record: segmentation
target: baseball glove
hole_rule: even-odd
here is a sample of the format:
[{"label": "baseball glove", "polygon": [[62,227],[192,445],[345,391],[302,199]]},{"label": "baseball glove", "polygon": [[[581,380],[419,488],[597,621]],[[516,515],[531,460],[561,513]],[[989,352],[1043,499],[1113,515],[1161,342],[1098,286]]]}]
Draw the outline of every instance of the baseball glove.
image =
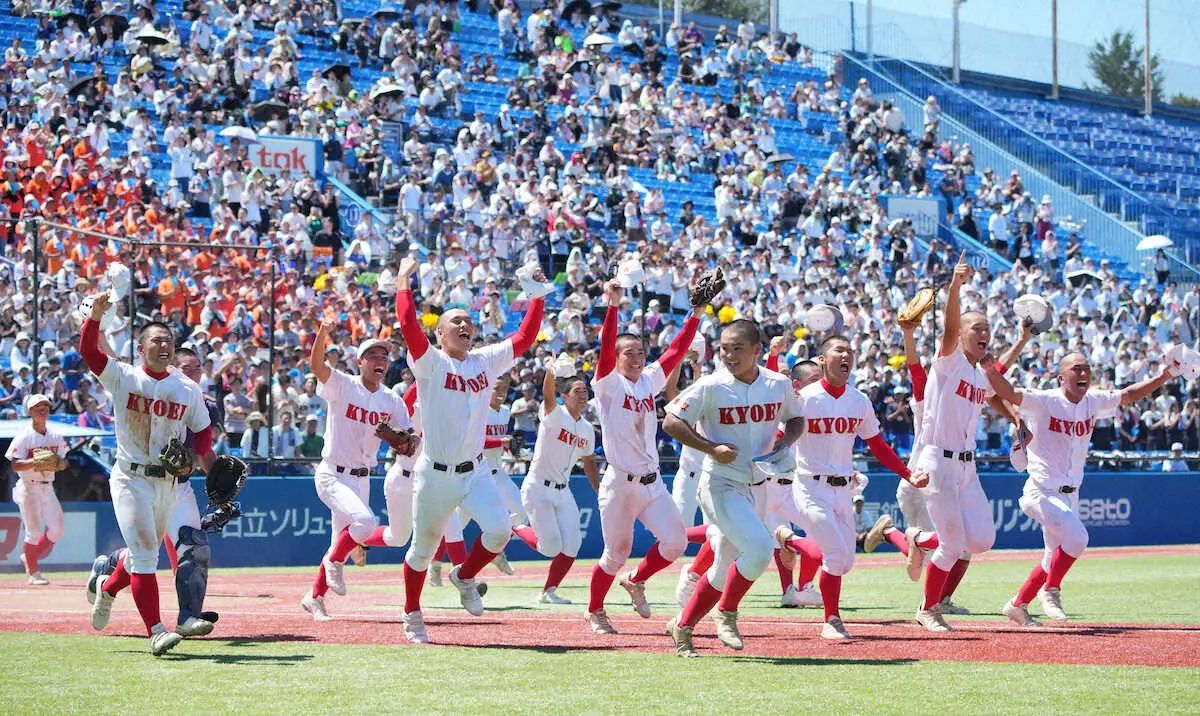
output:
[{"label": "baseball glove", "polygon": [[726,283],[721,267],[717,267],[702,274],[696,282],[690,294],[690,302],[693,307],[706,306],[724,290]]},{"label": "baseball glove", "polygon": [[245,484],[248,474],[247,465],[239,459],[225,454],[216,458],[206,478],[205,488],[206,494],[213,508],[201,519],[201,529],[207,532],[219,533],[227,523],[241,515],[240,504],[233,501]]},{"label": "baseball glove", "polygon": [[918,290],[916,294],[897,314],[897,322],[902,327],[916,327],[925,313],[932,309],[936,301],[937,293],[935,289],[930,287],[926,287]]},{"label": "baseball glove", "polygon": [[412,431],[397,431],[384,422],[376,427],[375,435],[389,446],[397,455],[410,456],[415,454],[420,441],[419,437]]},{"label": "baseball glove", "polygon": [[47,472],[54,471],[58,464],[58,455],[55,450],[47,448],[33,448],[31,459],[33,460],[35,469],[40,471]]},{"label": "baseball glove", "polygon": [[190,450],[177,438],[171,438],[167,444],[160,450],[159,461],[160,465],[171,475],[178,479],[189,477],[194,468],[193,457]]}]

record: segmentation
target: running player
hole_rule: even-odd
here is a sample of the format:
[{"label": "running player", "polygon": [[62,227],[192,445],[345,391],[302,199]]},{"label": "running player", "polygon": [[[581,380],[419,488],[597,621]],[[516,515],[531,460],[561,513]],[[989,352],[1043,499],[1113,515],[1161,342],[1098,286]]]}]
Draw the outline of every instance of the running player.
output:
[{"label": "running player", "polygon": [[[486,426],[486,436],[483,454],[490,467],[490,473],[497,486],[509,513],[510,521],[513,526],[521,525],[529,521],[523,505],[521,491],[517,486],[504,467],[503,456],[505,450],[510,444],[509,428],[511,417],[510,407],[505,404],[509,391],[510,381],[508,374],[497,378],[491,397]],[[492,563],[504,573],[510,575],[514,574],[514,570],[502,551]]]},{"label": "running player", "polygon": [[1024,513],[1042,525],[1045,548],[1042,560],[1036,565],[1019,591],[1003,608],[1003,613],[1022,627],[1036,626],[1037,622],[1029,615],[1028,605],[1036,595],[1040,598],[1045,615],[1053,621],[1064,622],[1069,619],[1061,604],[1061,584],[1067,572],[1084,551],[1088,543],[1088,532],[1075,511],[1093,429],[1097,420],[1114,416],[1120,406],[1137,403],[1178,375],[1176,367],[1169,366],[1156,376],[1118,391],[1092,389],[1092,370],[1088,359],[1080,353],[1069,353],[1059,361],[1057,379],[1060,387],[1050,390],[1015,390],[991,361],[984,361],[986,375],[997,395],[1016,406],[1021,416],[1027,420],[1034,437],[1028,447],[1028,477],[1019,503]]},{"label": "running player", "polygon": [[634,522],[640,519],[657,539],[637,568],[621,577],[620,584],[629,594],[636,613],[648,619],[652,612],[645,596],[645,581],[681,556],[686,546],[686,527],[660,477],[655,399],[666,388],[666,378],[684,357],[697,331],[703,307],[697,307],[657,362],[645,365],[645,347],[638,335],[618,332],[618,307],[625,291],[615,278],[605,287],[609,305],[601,331],[601,343],[593,385],[608,467],[600,484],[598,498],[604,550],[591,576],[587,623],[596,634],[616,634],[604,608],[605,598],[632,550]]},{"label": "running player", "polygon": [[[706,453],[700,487],[700,503],[710,523],[709,534],[716,557],[713,565],[701,579],[689,601],[667,627],[679,657],[696,657],[692,642],[694,626],[714,607],[718,639],[730,649],[741,650],[744,644],[736,623],[741,600],[769,563],[776,543],[764,523],[765,495],[754,487],[763,484],[752,462],[753,457],[789,447],[805,429],[796,395],[788,377],[758,367],[762,346],[758,325],[743,318],[730,323],[721,331],[719,353],[724,367],[698,381],[669,403],[663,429],[682,443]],[[779,441],[775,441],[779,423],[786,425]],[[691,426],[702,425],[703,436]]]},{"label": "running player", "polygon": [[[584,416],[589,398],[587,385],[582,376],[574,375],[556,379],[554,370],[548,367],[545,372],[539,428],[532,462],[521,491],[530,526],[516,526],[513,531],[533,549],[552,559],[539,603],[571,604],[571,600],[557,594],[557,589],[573,564],[582,542],[579,510],[570,489],[570,474],[575,464],[581,461],[590,484],[598,490],[600,478],[595,452],[595,434],[592,426]],[[557,403],[558,384],[563,394],[562,406]]]},{"label": "running player", "polygon": [[[434,555],[450,515],[460,505],[479,523],[482,532],[463,565],[453,568],[448,579],[458,588],[462,605],[471,615],[482,615],[483,606],[474,577],[503,550],[511,535],[511,522],[482,453],[485,442],[487,411],[495,379],[509,371],[517,358],[533,345],[542,321],[545,301],[541,294],[534,297],[517,333],[497,344],[471,349],[479,330],[466,310],[452,309],[440,315],[435,331],[441,348],[432,347],[417,318],[410,279],[418,266],[412,258],[404,258],[399,267],[396,309],[421,400],[427,406],[422,412],[424,443],[414,469],[413,541],[405,558],[404,575],[405,587],[404,632],[410,643],[429,643],[419,601],[430,560]],[[545,276],[538,268],[533,280],[544,284]]]},{"label": "running player", "polygon": [[[46,557],[63,535],[64,523],[62,508],[55,494],[53,486],[56,471],[66,467],[67,442],[55,429],[49,426],[50,398],[42,394],[32,394],[25,399],[25,408],[30,417],[30,425],[12,440],[5,454],[20,479],[13,488],[12,499],[17,503],[24,529],[23,551],[20,558],[30,585],[42,586],[51,583],[40,573],[39,560]],[[46,456],[35,460],[35,451]]]}]

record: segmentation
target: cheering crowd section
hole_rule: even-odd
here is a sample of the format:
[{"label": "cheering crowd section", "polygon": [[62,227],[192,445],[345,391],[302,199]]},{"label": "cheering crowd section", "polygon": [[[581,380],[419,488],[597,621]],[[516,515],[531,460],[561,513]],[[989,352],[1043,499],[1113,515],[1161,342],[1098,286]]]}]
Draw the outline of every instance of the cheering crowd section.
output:
[{"label": "cheering crowd section", "polygon": [[[279,246],[274,327],[269,325],[269,252],[123,246],[42,227],[39,231],[39,315],[34,336],[31,245],[25,225],[1,224],[7,258],[0,271],[0,412],[21,416],[23,395],[46,393],[54,414],[76,416],[81,425],[108,425],[112,401],[81,366],[73,307],[108,281],[106,269],[117,262],[130,267],[138,315],[163,319],[203,358],[203,385],[226,409],[214,448],[265,456],[268,430],[278,457],[317,455],[325,417],[306,355],[322,318],[336,321],[329,362],[353,373],[353,347],[369,336],[393,337],[397,263],[406,254],[421,261],[415,280],[423,323],[450,306],[468,306],[479,317],[485,342],[515,329],[506,309],[523,300],[510,276],[531,253],[563,283],[563,298],[550,300],[538,347],[511,370],[515,428],[536,435],[536,402],[547,356],[563,350],[588,370],[595,364],[605,282],[628,251],[644,268],[644,328],[654,356],[682,327],[689,279],[701,268],[721,264],[730,279],[724,296],[699,326],[710,347],[684,364],[684,381],[710,370],[716,330],[736,316],[748,316],[787,341],[786,363],[810,356],[814,349],[803,327],[807,307],[824,302],[841,307],[859,359],[852,381],[871,399],[887,434],[901,447],[912,430],[901,336],[890,317],[920,284],[946,280],[958,249],[935,242],[930,251],[906,223],[887,220],[879,195],[888,193],[937,198],[951,224],[1017,260],[1011,272],[977,273],[963,290],[964,308],[985,311],[1001,344],[1015,343],[1019,332],[1009,310],[1016,295],[1038,292],[1051,302],[1058,322],[1022,359],[1014,382],[1039,388],[1053,381],[1052,358],[1080,349],[1100,367],[1099,387],[1120,387],[1157,373],[1165,344],[1196,342],[1200,289],[1164,284],[1165,274],[1139,278],[1086,243],[1003,167],[976,169],[969,147],[940,136],[936,101],[918,119],[874,98],[866,82],[843,87],[837,58],[825,70],[791,37],[773,44],[750,23],[732,24],[711,38],[691,24],[656,38],[654,28],[616,19],[606,9],[561,18],[560,7],[532,13],[508,3],[416,3],[394,15],[360,3],[263,3],[233,8],[216,1],[139,6],[122,24],[93,18],[125,12],[114,3],[88,3],[81,18],[51,16],[47,3],[15,4],[3,23],[13,38],[4,61],[3,218],[40,218],[142,240]],[[313,137],[324,143],[326,170],[398,217],[386,233],[369,221],[341,226],[337,191],[307,173],[264,174],[251,161],[252,144],[220,133],[243,123],[263,134]],[[1096,448],[1163,450],[1176,441],[1196,450],[1200,407],[1194,386],[1175,381],[1162,393],[1096,426]],[[124,306],[104,335],[115,353],[127,352],[131,324]],[[986,410],[976,433],[979,444],[1000,449],[1002,422]],[[408,127],[397,156],[386,156],[382,122],[401,119]],[[413,382],[402,351],[386,377],[402,391]],[[594,56],[585,39],[596,32],[616,40]],[[620,304],[622,324],[643,313],[635,298]],[[1080,268],[1096,275],[1077,287],[1063,278]],[[264,360],[271,330],[278,350],[274,370]],[[270,391],[275,395],[275,425],[265,425]],[[677,452],[664,435],[664,456]]]}]

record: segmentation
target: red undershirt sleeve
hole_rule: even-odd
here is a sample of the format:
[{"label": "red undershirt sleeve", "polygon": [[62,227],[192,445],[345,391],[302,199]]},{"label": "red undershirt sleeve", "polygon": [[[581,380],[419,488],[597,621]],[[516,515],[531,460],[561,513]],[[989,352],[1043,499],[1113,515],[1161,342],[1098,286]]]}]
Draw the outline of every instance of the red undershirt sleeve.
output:
[{"label": "red undershirt sleeve", "polygon": [[913,399],[918,402],[924,400],[928,377],[927,373],[924,368],[920,363],[915,363],[909,366],[913,392]]},{"label": "red undershirt sleeve", "polygon": [[193,451],[198,455],[202,456],[212,452],[212,427],[211,424],[199,432],[194,434],[193,441]]},{"label": "red undershirt sleeve", "polygon": [[867,440],[867,444],[875,458],[886,468],[903,478],[907,479],[911,472],[894,451],[884,440],[881,434],[876,434],[875,436]]},{"label": "red undershirt sleeve", "polygon": [[80,352],[90,371],[99,376],[107,366],[108,358],[99,348],[99,323],[89,318],[84,323],[80,341]]},{"label": "red undershirt sleeve", "polygon": [[776,372],[779,372],[779,356],[775,354],[769,354],[765,362],[764,367],[769,370]]},{"label": "red undershirt sleeve", "polygon": [[413,360],[421,358],[429,348],[429,341],[417,318],[411,290],[405,289],[397,292],[396,306],[397,318],[401,325],[401,330],[410,355]]},{"label": "red undershirt sleeve", "polygon": [[529,309],[516,332],[508,338],[512,341],[514,358],[519,357],[533,346],[540,331],[544,313],[545,302],[543,298],[538,298],[531,301]]},{"label": "red undershirt sleeve", "polygon": [[692,315],[687,321],[683,327],[671,343],[666,352],[659,358],[658,362],[664,374],[669,375],[684,358],[698,330],[699,319]]},{"label": "red undershirt sleeve", "polygon": [[614,369],[616,360],[616,338],[618,330],[618,307],[610,305],[607,310],[600,334],[601,342],[595,377],[597,379],[603,378]]}]

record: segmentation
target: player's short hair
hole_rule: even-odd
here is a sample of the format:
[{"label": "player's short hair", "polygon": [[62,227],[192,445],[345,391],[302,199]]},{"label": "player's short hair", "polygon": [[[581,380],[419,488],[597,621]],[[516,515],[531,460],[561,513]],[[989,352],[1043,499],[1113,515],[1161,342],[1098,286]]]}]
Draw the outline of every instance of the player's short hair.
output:
[{"label": "player's short hair", "polygon": [[848,344],[850,343],[849,339],[844,335],[840,334],[835,334],[824,339],[820,344],[818,348],[818,355],[824,355],[831,345],[836,342],[844,342]]},{"label": "player's short hair", "polygon": [[138,331],[138,342],[140,343],[150,329],[157,327],[166,331],[170,334],[172,330],[166,323],[159,321],[149,321],[141,326],[141,327]]},{"label": "player's short hair", "polygon": [[736,319],[725,326],[721,333],[723,335],[729,332],[752,343],[762,344],[762,334],[760,328],[755,322],[748,319]]},{"label": "player's short hair", "polygon": [[617,335],[614,342],[614,346],[623,340],[631,340],[641,344],[643,339],[637,334],[630,332],[622,332]]},{"label": "player's short hair", "polygon": [[590,398],[591,392],[590,386],[586,378],[583,375],[578,374],[564,378],[556,378],[556,390],[560,395],[564,395],[572,389],[576,383],[582,383]]},{"label": "player's short hair", "polygon": [[193,348],[185,347],[181,347],[176,349],[175,353],[176,361],[181,357],[186,356],[190,356],[199,360],[199,356]]},{"label": "player's short hair", "polygon": [[963,312],[960,317],[960,326],[979,318],[987,322],[987,318],[985,314],[980,311],[969,311]]},{"label": "player's short hair", "polygon": [[1061,358],[1056,367],[1057,372],[1061,373],[1066,362],[1070,359],[1076,357],[1084,358],[1084,361],[1090,365],[1090,360],[1086,355],[1078,351],[1072,351],[1067,353]]},{"label": "player's short hair", "polygon": [[790,377],[794,380],[802,380],[807,372],[812,371],[820,371],[820,366],[814,361],[809,359],[800,361],[793,365],[789,372]]}]

